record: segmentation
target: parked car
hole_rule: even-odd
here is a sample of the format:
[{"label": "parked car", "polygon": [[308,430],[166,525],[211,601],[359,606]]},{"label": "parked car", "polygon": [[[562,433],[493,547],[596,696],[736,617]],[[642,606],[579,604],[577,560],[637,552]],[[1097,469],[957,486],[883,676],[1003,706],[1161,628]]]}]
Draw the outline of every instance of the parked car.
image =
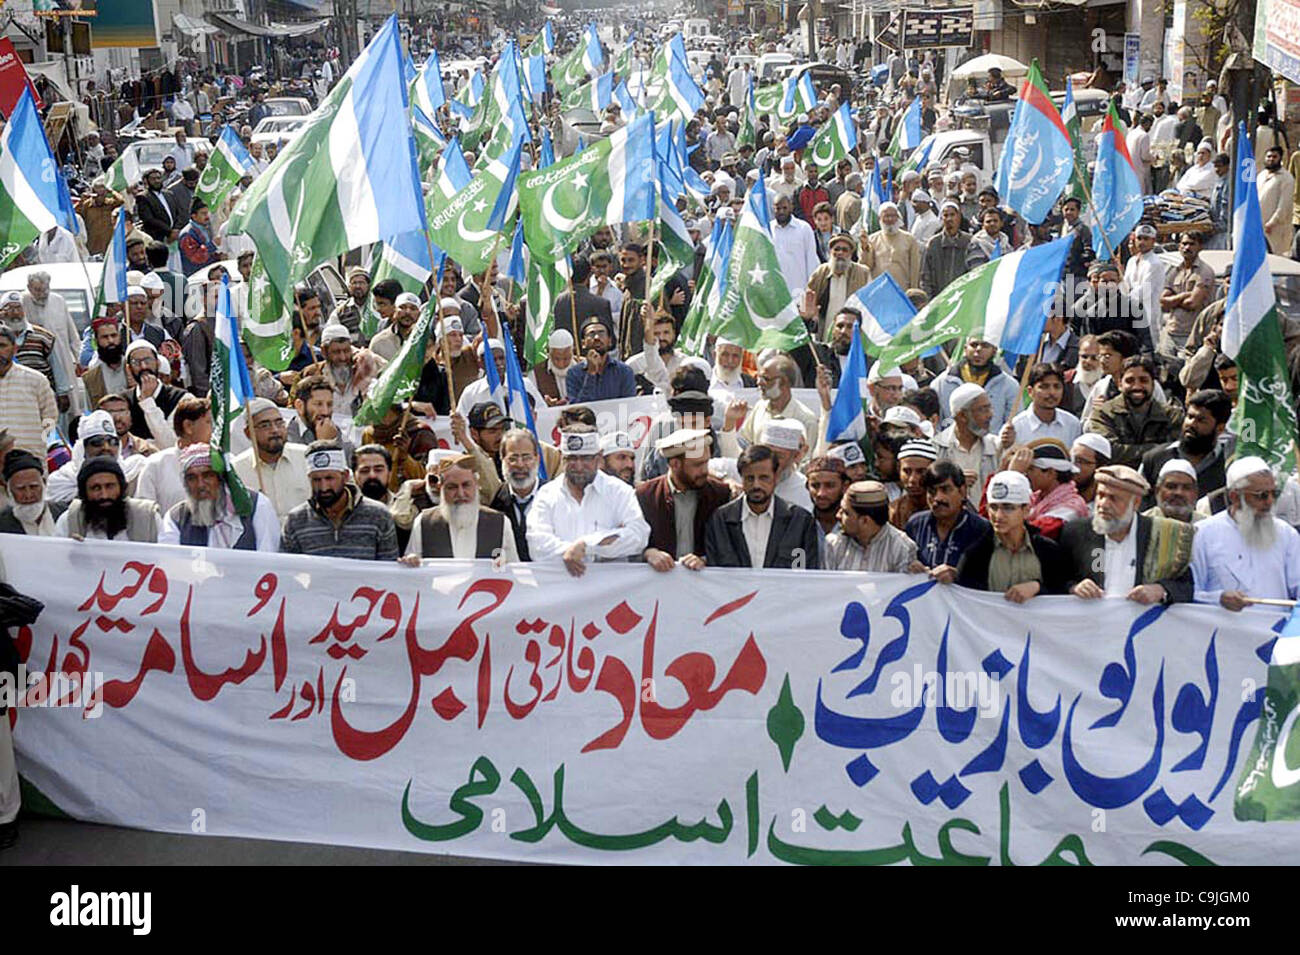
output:
[{"label": "parked car", "polygon": [[251,143],[260,143],[264,145],[271,143],[282,145],[291,141],[295,138],[307,121],[307,116],[267,116],[260,121],[253,131],[251,138]]},{"label": "parked car", "polygon": [[765,53],[759,57],[755,69],[755,82],[762,84],[769,84],[775,82],[780,78],[778,72],[781,68],[794,63],[796,58],[791,54],[783,52],[774,52],[772,53]]},{"label": "parked car", "polygon": [[267,116],[276,117],[309,116],[313,111],[310,102],[304,97],[272,97],[264,100],[264,104],[267,109]]}]

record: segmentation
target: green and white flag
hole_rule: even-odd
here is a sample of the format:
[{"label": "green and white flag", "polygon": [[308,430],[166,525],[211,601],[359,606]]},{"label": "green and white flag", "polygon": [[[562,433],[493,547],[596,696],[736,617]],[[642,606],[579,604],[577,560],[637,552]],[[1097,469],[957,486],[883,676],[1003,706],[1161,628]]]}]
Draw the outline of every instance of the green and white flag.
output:
[{"label": "green and white flag", "polygon": [[582,37],[571,51],[553,65],[551,69],[552,84],[557,95],[562,97],[571,90],[585,82],[588,76],[598,73],[604,65],[603,53],[594,23],[588,24]]},{"label": "green and white flag", "polygon": [[1061,113],[1061,118],[1071,142],[1073,158],[1073,167],[1070,181],[1065,194],[1066,198],[1075,198],[1086,205],[1088,190],[1086,179],[1088,175],[1088,167],[1083,145],[1083,136],[1076,103],[1073,96],[1072,81],[1067,75],[1065,97]]},{"label": "green and white flag", "polygon": [[820,173],[824,174],[833,169],[839,160],[850,155],[857,148],[857,130],[847,101],[838,110],[813,138],[809,144],[810,155],[816,164]]},{"label": "green and white flag", "polygon": [[756,97],[753,77],[751,73],[748,84],[745,107],[743,111],[736,139],[736,147],[747,145],[757,148],[757,122],[760,114],[756,105]]},{"label": "green and white flag", "polygon": [[658,264],[651,278],[646,300],[658,306],[659,297],[668,281],[676,274],[690,265],[694,260],[694,245],[683,219],[674,202],[661,193],[658,205],[659,213],[658,221],[659,231],[655,247]]},{"label": "green and white flag", "polygon": [[625,81],[630,74],[635,48],[635,34],[629,36],[627,41],[619,52],[613,57],[611,71]]},{"label": "green and white flag", "polygon": [[[412,250],[402,248],[411,244],[394,240],[377,244],[372,251],[370,270],[373,285],[387,279],[396,280],[405,292],[420,295],[431,273],[425,264],[407,253]],[[365,333],[366,311],[374,315],[375,330],[378,330],[378,315],[374,313],[369,297],[362,321],[363,333],[370,337],[376,332]],[[412,240],[424,247],[425,240],[422,234],[411,233]],[[421,258],[428,259],[428,252],[426,247]]]},{"label": "green and white flag", "polygon": [[252,166],[253,160],[232,125],[226,124],[220,137],[197,184],[194,197],[202,200],[210,209],[216,209]]},{"label": "green and white flag", "polygon": [[141,181],[143,174],[134,151],[126,149],[103,175],[107,188],[113,192],[124,193],[131,187]]},{"label": "green and white flag", "polygon": [[490,158],[474,176],[448,200],[438,185],[427,196],[429,233],[434,243],[445,252],[468,274],[478,273],[488,266],[495,253],[504,219],[499,226],[492,221],[500,201],[509,202],[511,210],[516,197],[505,191],[511,188],[517,171],[522,143],[517,143],[508,162]]},{"label": "green and white flag", "polygon": [[231,300],[228,279],[223,279],[217,301],[210,383],[211,415],[213,427],[210,448],[211,468],[221,476],[227,487],[234,508],[241,517],[252,516],[256,498],[243,484],[232,464],[231,439],[247,404],[254,396],[250,373],[239,343],[240,337],[238,322]]},{"label": "green and white flag", "polygon": [[357,247],[427,228],[410,121],[397,21],[392,16],[306,122],[299,134],[252,184],[229,217],[228,232],[251,236],[258,250],[250,279],[249,320],[245,328],[256,359],[271,370],[283,369],[291,358],[289,311],[294,286],[320,264]]},{"label": "green and white flag", "polygon": [[770,229],[770,216],[764,184],[761,176],[751,188],[737,225],[727,272],[726,285],[719,308],[712,321],[713,332],[751,351],[769,347],[787,352],[810,342],[807,329],[795,308],[793,294],[782,272]]},{"label": "green and white flag", "polygon": [[894,367],[950,340],[977,337],[1012,355],[1032,355],[1037,351],[1047,314],[1059,289],[1066,256],[1073,241],[1073,236],[999,257],[956,278],[907,323],[880,352],[882,367]]},{"label": "green and white flag", "polygon": [[529,365],[537,365],[546,360],[549,337],[554,329],[554,306],[559,296],[567,289],[571,275],[571,264],[568,257],[553,263],[540,260],[537,256],[530,256],[527,269],[526,316],[523,352]]},{"label": "green and white flag", "polygon": [[553,262],[563,258],[601,226],[653,219],[656,171],[653,113],[647,113],[569,158],[548,168],[521,174],[518,180],[519,207],[531,256]]},{"label": "green and white flag", "polygon": [[1274,643],[1268,669],[1267,685],[1262,694],[1255,739],[1237,784],[1234,802],[1234,816],[1238,821],[1274,822],[1300,819],[1300,733],[1295,726],[1297,712],[1300,708],[1300,611],[1293,610]]},{"label": "green and white flag", "polygon": [[1267,259],[1267,251],[1257,190],[1254,155],[1242,124],[1238,124],[1233,243],[1235,253],[1221,336],[1222,352],[1238,364],[1240,378],[1239,395],[1229,429],[1237,436],[1236,455],[1259,455],[1277,471],[1290,474],[1295,469],[1296,412],[1273,282]]},{"label": "green and white flag", "polygon": [[354,417],[354,423],[361,427],[378,424],[393,405],[409,399],[416,391],[424,364],[430,333],[437,320],[439,300],[435,296],[422,307],[420,316],[398,353],[374,382],[366,398]]},{"label": "green and white flag", "polygon": [[731,220],[717,219],[714,223],[709,245],[709,250],[702,264],[692,301],[683,324],[679,339],[681,348],[684,353],[696,356],[704,355],[711,326],[710,316],[718,313],[721,304],[723,279],[727,270],[733,234]]}]

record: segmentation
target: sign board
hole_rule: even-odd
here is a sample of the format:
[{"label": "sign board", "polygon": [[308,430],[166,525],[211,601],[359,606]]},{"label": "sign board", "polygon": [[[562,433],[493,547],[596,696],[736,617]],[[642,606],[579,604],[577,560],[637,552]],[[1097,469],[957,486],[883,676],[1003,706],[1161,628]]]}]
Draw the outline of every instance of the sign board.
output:
[{"label": "sign board", "polygon": [[1253,55],[1255,59],[1294,82],[1300,82],[1300,0],[1259,0],[1257,7]]},{"label": "sign board", "polygon": [[12,113],[24,89],[30,90],[38,109],[42,108],[43,104],[28,75],[9,37],[0,37],[0,115],[7,117]]},{"label": "sign board", "polygon": [[11,711],[18,770],[36,793],[74,819],[160,831],[246,837],[543,862],[613,864],[1294,864],[1300,844],[1300,783],[1295,675],[1272,653],[1280,609],[1229,612],[1212,605],[1141,606],[1127,600],[1040,596],[1023,605],[913,575],[710,568],[661,574],[642,564],[595,564],[576,582],[558,561],[493,567],[490,561],[438,561],[419,567],[294,555],[8,535],[3,556],[9,583],[45,602],[39,621],[13,634],[23,667]]},{"label": "sign board", "polygon": [[920,11],[906,11],[903,16],[902,42],[905,49],[954,47],[967,48],[971,46],[973,33],[973,8]]},{"label": "sign board", "polygon": [[1137,85],[1140,80],[1140,33],[1125,33],[1123,41],[1123,81],[1129,85]]}]

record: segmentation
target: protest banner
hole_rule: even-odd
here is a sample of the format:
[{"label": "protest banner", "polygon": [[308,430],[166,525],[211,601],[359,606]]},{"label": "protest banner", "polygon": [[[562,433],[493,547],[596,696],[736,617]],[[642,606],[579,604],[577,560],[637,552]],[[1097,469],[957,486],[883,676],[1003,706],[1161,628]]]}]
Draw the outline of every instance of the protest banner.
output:
[{"label": "protest banner", "polygon": [[[15,742],[29,802],[88,821],[152,829],[552,862],[978,864],[1292,863],[1300,823],[1238,820],[1233,801],[1252,748],[1277,613],[1188,605],[1146,608],[1125,601],[1043,597],[1024,605],[915,577],[802,571],[676,570],[665,576],[640,565],[600,565],[575,581],[558,565],[445,562],[420,568],[308,557],[9,536],[4,552],[10,583],[46,603],[38,624],[17,634],[29,689],[16,714]],[[1274,800],[1300,790],[1286,738],[1272,741]]]}]

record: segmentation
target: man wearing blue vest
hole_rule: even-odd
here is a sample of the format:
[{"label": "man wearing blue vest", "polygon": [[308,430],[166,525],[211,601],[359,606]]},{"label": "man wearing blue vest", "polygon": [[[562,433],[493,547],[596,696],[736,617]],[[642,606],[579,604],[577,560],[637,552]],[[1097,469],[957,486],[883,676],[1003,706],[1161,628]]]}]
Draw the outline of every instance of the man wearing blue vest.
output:
[{"label": "man wearing blue vest", "polygon": [[229,492],[221,476],[212,468],[210,446],[205,443],[186,445],[178,456],[187,496],[166,513],[158,539],[158,543],[268,552],[279,552],[281,531],[279,520],[269,498],[250,489],[256,500],[251,516],[242,517],[236,512]]}]

